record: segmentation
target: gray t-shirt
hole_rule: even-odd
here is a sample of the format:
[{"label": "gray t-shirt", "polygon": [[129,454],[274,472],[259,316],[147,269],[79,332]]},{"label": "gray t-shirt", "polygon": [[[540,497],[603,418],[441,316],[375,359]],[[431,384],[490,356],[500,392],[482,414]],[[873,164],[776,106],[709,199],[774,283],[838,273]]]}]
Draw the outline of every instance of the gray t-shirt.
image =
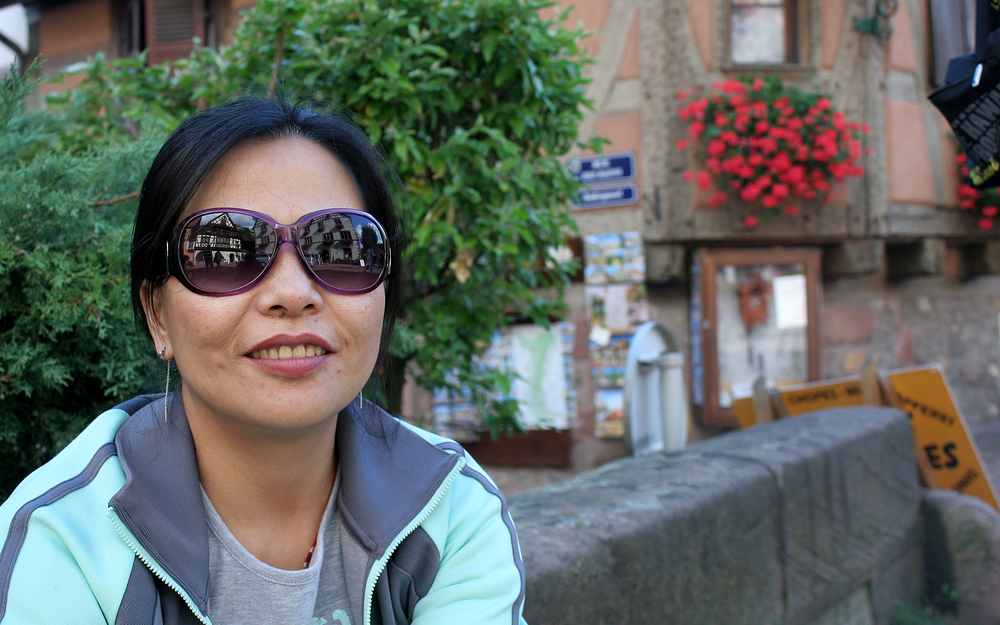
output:
[{"label": "gray t-shirt", "polygon": [[[322,520],[318,535],[323,540],[318,540],[308,568],[292,571],[275,568],[257,559],[239,543],[220,517],[206,494],[202,491],[209,528],[210,570],[209,593],[209,615],[214,625],[272,625],[278,623],[293,625],[352,625],[341,551],[341,520],[336,503],[340,482],[338,477]],[[360,617],[355,616],[353,623],[360,623]]]}]

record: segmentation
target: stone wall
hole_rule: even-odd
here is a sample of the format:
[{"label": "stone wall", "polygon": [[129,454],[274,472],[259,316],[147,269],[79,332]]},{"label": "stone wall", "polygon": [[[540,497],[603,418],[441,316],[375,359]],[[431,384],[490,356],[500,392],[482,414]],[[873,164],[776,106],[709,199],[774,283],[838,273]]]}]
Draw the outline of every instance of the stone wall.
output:
[{"label": "stone wall", "polygon": [[917,484],[912,438],[906,414],[886,407],[826,411],[720,436],[689,447],[682,452],[616,460],[596,470],[510,497],[510,505],[519,534],[529,581],[525,617],[531,625],[564,624],[719,623],[757,625],[840,624],[887,625],[898,604],[919,602],[923,588],[923,544],[920,512],[921,490]]},{"label": "stone wall", "polygon": [[824,285],[822,320],[824,377],[831,378],[855,374],[868,357],[884,370],[935,362],[941,363],[960,409],[970,426],[995,421],[1000,415],[1000,368],[995,364],[1000,350],[998,320],[1000,311],[1000,276],[990,275],[965,280],[942,276],[926,276],[887,284],[881,277],[828,280]]}]

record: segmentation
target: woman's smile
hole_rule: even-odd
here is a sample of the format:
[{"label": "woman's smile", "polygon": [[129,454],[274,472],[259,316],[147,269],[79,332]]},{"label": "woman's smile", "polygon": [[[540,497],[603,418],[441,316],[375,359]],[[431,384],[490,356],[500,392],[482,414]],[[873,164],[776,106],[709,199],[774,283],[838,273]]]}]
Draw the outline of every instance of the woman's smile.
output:
[{"label": "woman's smile", "polygon": [[276,335],[252,347],[248,354],[253,359],[285,360],[321,356],[334,351],[329,342],[315,335],[302,335],[298,336]]},{"label": "woman's smile", "polygon": [[313,335],[306,335],[298,337],[292,337],[285,335],[278,335],[266,340],[253,348],[247,355],[260,369],[272,375],[295,378],[308,376],[321,370],[332,358],[334,350],[329,343]]}]

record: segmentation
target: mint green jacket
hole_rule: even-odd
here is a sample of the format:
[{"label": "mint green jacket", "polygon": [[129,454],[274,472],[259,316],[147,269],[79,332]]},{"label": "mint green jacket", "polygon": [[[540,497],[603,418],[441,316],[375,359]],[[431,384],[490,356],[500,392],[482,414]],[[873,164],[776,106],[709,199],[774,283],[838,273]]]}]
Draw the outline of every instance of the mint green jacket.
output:
[{"label": "mint green jacket", "polygon": [[[137,624],[212,623],[209,605],[208,534],[191,437],[179,393],[172,396],[169,422],[164,421],[163,397],[140,396],[102,414],[56,457],[25,479],[0,508],[0,523],[9,528],[0,555],[0,624]],[[353,614],[362,616],[363,625],[467,623],[521,625],[525,578],[516,534],[502,494],[458,444],[396,420],[373,405],[352,403],[339,416],[337,434],[345,575]]]}]

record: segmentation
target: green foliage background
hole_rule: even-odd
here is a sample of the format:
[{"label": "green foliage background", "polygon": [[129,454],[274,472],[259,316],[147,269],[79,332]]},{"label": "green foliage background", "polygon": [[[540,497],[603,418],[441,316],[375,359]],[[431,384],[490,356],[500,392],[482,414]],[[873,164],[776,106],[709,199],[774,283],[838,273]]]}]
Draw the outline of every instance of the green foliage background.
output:
[{"label": "green foliage background", "polygon": [[38,112],[25,114],[18,105],[31,84],[9,79],[0,85],[0,445],[0,495],[5,495],[19,478],[60,449],[100,410],[135,393],[142,386],[149,364],[134,328],[128,293],[128,247],[136,200],[108,201],[136,190],[144,171],[136,163],[148,163],[163,137],[100,146],[78,153],[50,149],[60,133],[55,117]]},{"label": "green foliage background", "polygon": [[[573,147],[586,99],[585,62],[576,45],[584,33],[558,26],[564,15],[543,19],[538,12],[553,5],[546,0],[409,0],[351,1],[263,0],[246,14],[230,46],[218,49],[197,47],[187,59],[147,68],[144,56],[110,62],[99,56],[72,69],[87,74],[81,86],[49,100],[47,111],[12,115],[0,142],[0,293],[0,441],[13,448],[10,463],[26,468],[54,452],[104,405],[130,395],[143,385],[152,352],[131,326],[126,283],[129,226],[141,177],[165,134],[191,114],[252,86],[283,89],[293,95],[333,103],[349,111],[388,155],[408,194],[406,221],[410,235],[403,313],[392,347],[385,402],[390,410],[398,409],[404,367],[422,387],[468,387],[491,429],[518,429],[515,402],[498,399],[509,391],[510,380],[500,372],[480,370],[473,361],[497,329],[518,318],[544,323],[564,313],[560,290],[576,267],[551,255],[575,229],[567,205],[577,185],[556,158]],[[4,90],[22,89],[8,81]]]}]

